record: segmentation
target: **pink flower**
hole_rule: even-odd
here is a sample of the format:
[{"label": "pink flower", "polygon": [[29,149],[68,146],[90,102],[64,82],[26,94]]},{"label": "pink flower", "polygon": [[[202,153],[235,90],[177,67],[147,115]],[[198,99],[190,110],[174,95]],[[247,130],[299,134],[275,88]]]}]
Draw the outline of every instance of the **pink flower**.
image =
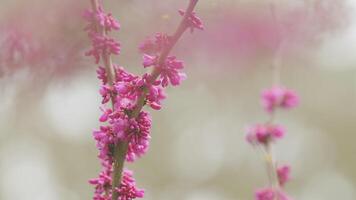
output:
[{"label": "pink flower", "polygon": [[145,68],[151,66],[155,65],[156,63],[157,65],[158,56],[151,56],[147,54],[144,54],[143,57],[143,65]]},{"label": "pink flower", "polygon": [[147,103],[152,109],[159,110],[161,109],[161,103],[166,97],[165,93],[164,95],[164,90],[159,86],[150,85],[149,87],[149,91],[146,97],[147,101]]},{"label": "pink flower", "polygon": [[100,57],[104,54],[112,54],[119,55],[120,53],[120,44],[112,38],[111,38],[107,36],[102,36],[98,34],[94,33],[91,34],[92,45],[92,49],[91,49],[84,54],[87,56],[93,56],[95,59],[96,64],[98,64],[100,60]]},{"label": "pink flower", "polygon": [[107,103],[110,99],[111,94],[111,90],[110,86],[106,85],[102,85],[99,91],[99,92],[101,95],[103,99],[102,100],[102,104],[103,104]]},{"label": "pink flower", "polygon": [[114,18],[113,17],[111,13],[108,13],[102,20],[100,23],[105,29],[107,31],[115,30],[119,30],[120,29],[120,25],[118,21]]},{"label": "pink flower", "polygon": [[117,113],[113,113],[109,122],[112,127],[113,133],[115,139],[113,144],[117,144],[118,141],[122,141],[126,140],[126,130],[128,129],[129,123],[129,118],[126,116],[121,112],[115,112]]},{"label": "pink flower", "polygon": [[142,43],[139,47],[140,52],[150,55],[156,55],[161,52],[164,48],[167,48],[170,43],[170,36],[166,35],[168,34],[160,33],[156,33],[155,37],[154,39],[148,38]]},{"label": "pink flower", "polygon": [[265,110],[270,113],[274,111],[278,107],[286,109],[293,108],[297,106],[299,102],[299,99],[295,92],[291,90],[285,89],[281,87],[273,87],[273,88],[266,90],[263,91],[261,97],[262,95],[262,104]]},{"label": "pink flower", "polygon": [[287,181],[289,181],[290,177],[290,166],[286,165],[282,165],[284,166],[278,167],[277,172],[279,183],[282,186],[284,186]]},{"label": "pink flower", "polygon": [[136,186],[136,183],[133,177],[133,172],[129,170],[124,170],[122,176],[122,180],[119,188],[116,188],[120,195],[118,199],[119,200],[131,200],[137,198],[143,198],[144,194],[144,190],[140,189],[139,190]]},{"label": "pink flower", "polygon": [[141,111],[137,119],[137,120],[132,119],[131,118],[129,127],[126,131],[126,138],[129,142],[129,145],[127,154],[126,159],[128,162],[132,162],[143,155],[148,151],[149,146],[149,142],[151,138],[150,134],[151,124],[151,119],[149,113],[142,111]]},{"label": "pink flower", "polygon": [[114,143],[115,145],[116,138],[111,127],[109,126],[101,126],[100,129],[93,132],[94,139],[96,140],[96,145],[99,151],[99,153],[98,157],[104,162],[111,162],[112,158],[111,159],[112,152],[111,147]]},{"label": "pink flower", "polygon": [[247,134],[246,139],[249,143],[254,144],[258,144],[267,145],[270,141],[274,141],[283,137],[285,133],[285,131],[283,127],[279,125],[259,124],[255,124],[257,125],[252,126],[247,129]]},{"label": "pink flower", "polygon": [[106,109],[102,107],[100,109],[102,110],[103,114],[100,116],[99,121],[102,122],[106,122],[108,120],[109,116],[112,112],[112,110],[110,109]]},{"label": "pink flower", "polygon": [[[186,24],[190,29],[191,33],[195,32],[194,31],[194,29],[204,30],[204,28],[202,20],[198,17],[197,18],[195,11],[194,13],[193,11],[187,19]],[[180,10],[178,11],[181,16],[184,16],[185,14],[186,13],[182,10]]]},{"label": "pink flower", "polygon": [[287,108],[292,108],[296,107],[299,103],[299,98],[295,92],[290,90],[285,90],[283,102],[282,100],[282,107]]},{"label": "pink flower", "polygon": [[137,80],[136,81],[130,82],[117,82],[115,85],[116,90],[117,94],[116,97],[116,101],[114,105],[116,110],[126,110],[128,111],[134,109],[135,105],[136,107],[137,99],[138,99],[141,92],[137,86],[136,84]]},{"label": "pink flower", "polygon": [[264,188],[255,192],[255,200],[293,200],[287,196],[284,192],[276,189],[270,188]]},{"label": "pink flower", "polygon": [[175,86],[179,85],[182,81],[186,79],[186,74],[179,71],[180,70],[184,68],[183,61],[177,60],[175,56],[169,56],[166,61],[164,66],[161,66],[161,73],[160,75],[162,83],[161,82],[162,87],[167,87],[169,82],[174,86]]},{"label": "pink flower", "polygon": [[95,186],[95,191],[94,195],[93,200],[109,200],[112,198],[108,198],[107,192],[105,191],[109,191],[111,190],[112,180],[111,176],[113,171],[112,168],[111,164],[107,163],[103,163],[103,171],[101,171],[98,178],[96,178],[89,180],[89,183]]},{"label": "pink flower", "polygon": [[113,17],[111,13],[106,14],[104,13],[102,8],[100,6],[97,11],[85,10],[83,17],[87,20],[89,24],[85,27],[85,31],[86,30],[89,32],[95,31],[97,25],[99,25],[107,31],[118,30],[120,29],[120,25],[118,21],[115,19]]},{"label": "pink flower", "polygon": [[105,85],[107,84],[107,79],[108,81],[106,71],[104,67],[101,66],[100,65],[96,71],[97,73],[97,78],[102,81],[102,84]]},{"label": "pink flower", "polygon": [[175,56],[168,56],[163,66],[158,66],[158,57],[156,56],[151,56],[147,54],[144,54],[143,59],[143,66],[145,67],[154,66],[160,68],[160,78],[162,87],[167,87],[170,82],[172,84],[171,85],[175,86],[179,85],[182,81],[186,79],[186,77],[185,73],[180,72],[179,70],[183,69],[184,67],[183,61],[177,60]]}]

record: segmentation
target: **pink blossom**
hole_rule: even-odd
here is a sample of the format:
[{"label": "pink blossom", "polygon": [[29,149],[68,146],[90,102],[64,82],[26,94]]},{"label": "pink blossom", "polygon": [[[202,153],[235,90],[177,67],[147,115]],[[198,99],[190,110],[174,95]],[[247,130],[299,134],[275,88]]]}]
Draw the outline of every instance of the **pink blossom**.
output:
[{"label": "pink blossom", "polygon": [[112,111],[111,109],[107,109],[102,107],[100,109],[102,110],[103,114],[100,116],[99,121],[102,122],[106,122],[108,120],[109,116],[112,112]]},{"label": "pink blossom", "polygon": [[108,80],[107,77],[106,71],[104,67],[101,66],[100,65],[96,71],[97,73],[97,78],[102,81],[102,84],[105,85],[106,85]]},{"label": "pink blossom", "polygon": [[282,100],[282,104],[281,106],[285,108],[292,108],[296,107],[299,103],[299,98],[295,92],[290,90],[285,90],[284,97],[283,102]]},{"label": "pink blossom", "polygon": [[270,141],[274,141],[283,137],[285,133],[285,131],[283,127],[279,125],[261,124],[257,124],[252,126],[247,129],[247,134],[246,139],[249,143],[254,144],[258,144],[267,145]]},{"label": "pink blossom", "polygon": [[100,126],[100,129],[93,132],[94,139],[96,140],[96,145],[99,151],[99,153],[98,157],[104,162],[110,161],[112,160],[111,155],[112,155],[111,146],[116,143],[114,142],[117,140],[115,136],[111,126]]},{"label": "pink blossom", "polygon": [[159,110],[161,109],[161,103],[166,97],[165,93],[164,95],[164,91],[160,86],[156,86],[153,85],[149,86],[149,91],[146,97],[147,101],[147,103],[152,109]]},{"label": "pink blossom", "polygon": [[118,66],[114,65],[115,73],[116,76],[115,79],[116,82],[131,82],[135,80],[139,79],[139,77],[130,73],[123,68],[122,66]]},{"label": "pink blossom", "polygon": [[143,59],[143,66],[145,67],[154,66],[159,68],[160,70],[160,78],[162,87],[167,87],[170,82],[172,84],[171,85],[175,86],[179,85],[182,81],[186,79],[186,77],[185,73],[180,72],[179,70],[183,69],[184,67],[183,61],[177,60],[175,56],[168,56],[166,60],[162,66],[158,66],[158,57],[156,56],[151,56],[147,54],[144,54]]},{"label": "pink blossom", "polygon": [[291,198],[286,195],[283,191],[271,188],[264,188],[255,192],[255,200],[292,200]]},{"label": "pink blossom", "polygon": [[182,81],[186,79],[186,77],[185,73],[178,71],[184,68],[184,66],[183,61],[177,60],[175,56],[169,56],[166,61],[164,66],[160,66],[161,70],[160,78],[161,78],[162,83],[162,87],[167,87],[169,82],[174,86],[175,86],[179,85]]},{"label": "pink blossom", "polygon": [[91,34],[92,45],[92,49],[91,49],[84,54],[88,56],[92,56],[95,58],[95,62],[98,64],[100,60],[101,55],[106,54],[112,54],[119,55],[120,53],[120,44],[114,39],[107,36],[104,36],[94,33]]},{"label": "pink blossom", "polygon": [[146,54],[144,54],[143,57],[143,65],[145,68],[151,66],[155,65],[156,64],[158,60],[158,56],[153,56]]},{"label": "pink blossom", "polygon": [[149,113],[142,111],[141,111],[137,119],[138,120],[131,119],[130,122],[129,128],[126,132],[126,138],[129,142],[129,145],[127,154],[126,159],[128,162],[132,162],[143,155],[148,151],[149,146],[149,142],[151,138],[150,134],[151,124],[151,119]]},{"label": "pink blossom", "polygon": [[101,95],[103,99],[102,100],[102,104],[103,104],[107,103],[110,99],[111,94],[112,90],[110,86],[106,85],[102,85],[99,91],[99,92]]},{"label": "pink blossom", "polygon": [[[190,26],[190,30],[193,34],[194,29],[196,29],[203,30],[204,28],[202,20],[198,17],[197,17],[195,12],[192,12],[188,17],[186,23],[189,28]],[[184,16],[185,15],[185,11],[181,10],[178,11],[181,16]]]},{"label": "pink blossom", "polygon": [[167,48],[170,44],[171,37],[164,33],[156,33],[156,34],[154,38],[155,39],[147,38],[139,47],[140,52],[150,55],[156,55],[162,51],[163,49]]},{"label": "pink blossom", "polygon": [[113,17],[111,13],[108,13],[105,17],[100,23],[104,28],[105,26],[105,30],[108,31],[114,30],[118,30],[120,29],[120,25],[118,21],[114,18]]},{"label": "pink blossom", "polygon": [[295,92],[291,90],[285,89],[281,87],[273,87],[273,88],[265,90],[262,93],[262,104],[265,110],[270,113],[274,111],[278,107],[286,109],[293,108],[297,106],[299,102],[299,99]]},{"label": "pink blossom", "polygon": [[95,190],[93,200],[109,200],[111,199],[107,191],[109,191],[111,190],[112,180],[111,176],[113,171],[112,168],[111,164],[107,163],[104,163],[103,166],[103,171],[101,171],[98,178],[96,178],[89,180],[89,183],[95,186]]},{"label": "pink blossom", "polygon": [[114,105],[116,110],[131,110],[136,106],[137,100],[138,99],[141,92],[137,86],[136,87],[136,82],[117,82],[115,85],[116,91],[117,93],[116,97],[116,101]]},{"label": "pink blossom", "polygon": [[[106,162],[107,163],[103,163],[103,171],[101,172],[100,173],[98,178],[96,178],[89,180],[89,183],[95,186],[95,191],[94,195],[93,200],[111,200],[112,194],[112,177],[111,179],[113,171],[111,164]],[[131,200],[137,198],[142,198],[144,195],[144,190],[136,188],[136,183],[133,177],[133,172],[129,170],[124,169],[122,175],[122,180],[120,185],[120,187],[115,189],[120,193],[118,200]]]},{"label": "pink blossom", "polygon": [[102,8],[100,6],[96,11],[86,10],[85,11],[83,15],[83,17],[87,20],[89,24],[86,26],[85,30],[90,31],[95,31],[97,25],[99,25],[107,31],[118,30],[120,29],[120,25],[118,21],[115,19],[113,17],[111,13],[106,14],[104,13]]},{"label": "pink blossom", "polygon": [[108,122],[111,124],[115,138],[114,144],[116,144],[119,140],[124,141],[126,138],[126,130],[128,129],[129,123],[129,118],[121,113],[116,113],[111,116],[112,119]]},{"label": "pink blossom", "polygon": [[278,167],[277,172],[279,183],[282,186],[284,186],[287,181],[289,181],[290,177],[290,166],[286,165],[282,165],[284,166]]},{"label": "pink blossom", "polygon": [[129,170],[124,170],[122,176],[122,180],[119,188],[116,188],[120,195],[118,199],[119,200],[131,200],[137,198],[143,198],[144,194],[144,190],[140,189],[139,190],[136,186],[136,183],[133,177],[133,172]]}]

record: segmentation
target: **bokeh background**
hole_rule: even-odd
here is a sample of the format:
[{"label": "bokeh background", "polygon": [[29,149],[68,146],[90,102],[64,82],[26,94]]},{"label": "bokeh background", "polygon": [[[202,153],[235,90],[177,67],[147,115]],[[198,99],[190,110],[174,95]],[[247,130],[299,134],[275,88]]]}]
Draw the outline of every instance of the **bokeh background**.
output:
[{"label": "bokeh background", "polygon": [[[262,122],[268,118],[261,108],[259,100],[259,91],[272,85],[272,66],[281,66],[281,82],[300,93],[301,103],[297,109],[277,114],[277,121],[284,124],[288,130],[286,138],[277,144],[275,150],[279,163],[291,163],[293,170],[293,179],[286,189],[295,200],[356,200],[356,135],[356,0],[200,0],[196,11],[205,23],[205,31],[185,35],[173,51],[185,61],[188,78],[180,88],[168,88],[168,97],[161,112],[153,112],[153,125],[151,146],[148,154],[133,164],[127,164],[128,168],[133,169],[139,186],[146,189],[144,200],[252,200],[254,188],[263,187],[267,181],[261,156],[244,141],[244,128],[251,123]],[[83,56],[83,52],[89,47],[81,14],[89,5],[89,1],[53,0],[1,0],[0,11],[0,200],[30,199],[35,200],[76,200],[91,199],[93,189],[86,181],[96,176],[100,168],[92,132],[98,125],[99,107],[98,82],[92,60]],[[141,41],[159,31],[172,33],[179,20],[177,9],[186,7],[187,1],[167,0],[106,0],[105,5],[121,22],[122,30],[115,34],[122,43],[122,54],[115,61],[128,68],[131,72],[142,73],[141,58],[137,48]]]}]

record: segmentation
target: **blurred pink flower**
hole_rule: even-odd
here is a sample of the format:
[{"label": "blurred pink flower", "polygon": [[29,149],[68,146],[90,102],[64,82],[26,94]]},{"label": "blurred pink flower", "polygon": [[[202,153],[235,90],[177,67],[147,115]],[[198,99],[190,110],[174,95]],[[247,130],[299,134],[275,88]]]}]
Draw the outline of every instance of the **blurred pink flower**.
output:
[{"label": "blurred pink flower", "polygon": [[290,172],[291,170],[289,165],[284,165],[277,168],[277,174],[280,186],[284,186],[287,181],[289,181],[290,177]]},{"label": "blurred pink flower", "polygon": [[266,111],[270,113],[274,111],[277,108],[281,108],[288,109],[293,108],[297,106],[299,102],[299,98],[294,91],[283,88],[283,87],[276,86],[269,89],[267,89],[262,92],[261,97],[261,101],[263,106]]},{"label": "blurred pink flower", "polygon": [[140,44],[139,49],[141,53],[151,55],[156,55],[159,53],[170,44],[170,36],[164,33],[156,33],[154,39],[150,38],[146,38],[142,44]]},{"label": "blurred pink flower", "polygon": [[247,131],[246,140],[250,143],[254,145],[258,144],[265,145],[269,144],[269,142],[274,141],[277,139],[281,139],[285,134],[285,131],[283,127],[279,125],[261,124],[257,124],[248,128]]},{"label": "blurred pink flower", "polygon": [[[79,33],[83,26],[82,21],[77,18],[78,13],[82,10],[82,3],[65,0],[60,1],[53,1],[51,6],[56,6],[55,10],[47,8],[48,4],[37,4],[22,2],[14,10],[10,10],[1,20],[0,31],[0,76],[10,76],[18,71],[22,69],[28,69],[29,72],[36,74],[45,73],[47,76],[36,76],[36,81],[51,80],[49,77],[59,78],[81,69],[84,65],[81,63],[82,59],[82,52],[85,47],[85,39],[81,35],[72,33]],[[66,5],[70,3],[71,7]],[[20,12],[21,17],[18,17]]]},{"label": "blurred pink flower", "polygon": [[289,60],[297,58],[302,55],[304,59],[315,52],[314,50],[324,41],[325,36],[341,29],[345,28],[349,20],[347,6],[344,0],[337,1],[331,0],[313,0],[311,1],[303,1],[297,4],[279,3],[275,5],[275,13],[273,14],[269,8],[269,3],[257,3],[253,2],[245,4],[239,4],[235,7],[219,9],[220,7],[210,11],[212,14],[209,24],[209,29],[202,36],[204,43],[195,44],[195,41],[189,41],[196,46],[201,46],[201,51],[206,53],[208,58],[213,58],[220,57],[225,60],[229,58],[233,59],[233,64],[227,66],[242,67],[247,67],[255,64],[256,60],[267,59],[273,59],[277,51],[280,50],[284,60]]},{"label": "blurred pink flower", "polygon": [[291,198],[287,196],[284,192],[277,189],[269,188],[265,188],[258,190],[255,194],[255,200],[292,200]]}]

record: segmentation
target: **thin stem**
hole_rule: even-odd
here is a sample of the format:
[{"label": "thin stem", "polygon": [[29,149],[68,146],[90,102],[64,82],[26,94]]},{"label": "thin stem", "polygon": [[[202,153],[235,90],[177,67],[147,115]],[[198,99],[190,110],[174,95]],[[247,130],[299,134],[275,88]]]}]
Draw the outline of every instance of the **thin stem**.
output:
[{"label": "thin stem", "polygon": [[[281,62],[281,54],[283,53],[284,39],[285,38],[282,38],[278,45],[277,49],[275,51],[273,56],[274,56],[272,63],[272,70],[273,76],[272,74],[273,80],[273,84],[274,86],[278,86],[280,83]],[[276,8],[274,3],[273,2],[269,4],[269,7],[273,21],[278,24],[278,19],[276,13]],[[282,32],[279,32],[279,37],[283,37]],[[278,25],[277,27],[279,28]]]},{"label": "thin stem", "polygon": [[[188,27],[186,22],[193,11],[198,1],[199,0],[190,0],[190,2],[184,16],[177,29],[173,35],[170,43],[162,51],[159,58],[157,67],[155,67],[151,73],[149,82],[153,83],[157,79],[160,74],[160,70],[162,66],[164,66],[167,57],[172,49]],[[120,186],[121,180],[121,176],[123,169],[124,164],[128,146],[128,141],[121,141],[115,146],[114,153],[114,171],[112,177],[113,182],[112,187],[112,200],[117,200],[119,196],[119,192],[115,189]],[[148,88],[144,87],[142,92],[138,100],[135,108],[128,117],[132,118],[137,118],[145,103],[145,97],[148,92]]]}]

